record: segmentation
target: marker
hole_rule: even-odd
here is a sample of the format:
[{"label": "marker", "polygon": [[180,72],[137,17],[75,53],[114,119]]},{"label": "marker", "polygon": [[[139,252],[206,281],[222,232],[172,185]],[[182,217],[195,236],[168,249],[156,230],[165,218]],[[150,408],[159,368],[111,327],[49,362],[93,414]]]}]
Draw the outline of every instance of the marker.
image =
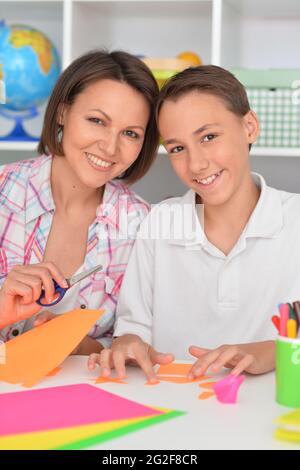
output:
[{"label": "marker", "polygon": [[279,332],[280,336],[287,336],[287,322],[289,319],[289,305],[287,304],[280,304],[280,319]]},{"label": "marker", "polygon": [[293,338],[293,339],[297,337],[297,323],[295,319],[289,319],[287,322],[287,334],[288,338]]},{"label": "marker", "polygon": [[273,315],[271,319],[273,324],[274,324],[274,325],[278,332],[279,334],[280,326],[280,319],[277,315]]},{"label": "marker", "polygon": [[295,319],[296,321],[296,315],[294,311],[293,307],[290,302],[289,304],[288,302],[289,310],[289,319]]},{"label": "marker", "polygon": [[295,301],[294,303],[293,301],[293,309],[295,313],[298,328],[299,330],[300,322],[300,303],[299,301]]}]

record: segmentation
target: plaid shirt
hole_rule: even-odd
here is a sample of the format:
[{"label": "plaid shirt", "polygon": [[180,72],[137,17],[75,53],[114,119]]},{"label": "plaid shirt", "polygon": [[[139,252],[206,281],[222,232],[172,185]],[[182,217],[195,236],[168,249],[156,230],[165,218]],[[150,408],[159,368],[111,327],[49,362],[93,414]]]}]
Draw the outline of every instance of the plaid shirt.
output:
[{"label": "plaid shirt", "polygon": [[[89,228],[86,255],[82,269],[88,269],[98,264],[103,265],[103,270],[80,282],[76,303],[77,308],[103,309],[106,311],[89,333],[91,337],[99,339],[104,346],[109,346],[109,332],[112,328],[118,296],[124,273],[139,225],[149,210],[149,205],[119,181],[111,181],[106,184],[102,204],[97,208],[95,220]],[[52,160],[51,156],[42,156],[37,158],[0,166],[0,288],[13,266],[19,265],[42,263],[47,240],[50,230],[55,208],[51,190],[50,177]],[[24,330],[25,320],[0,331],[0,340],[7,341]]]}]

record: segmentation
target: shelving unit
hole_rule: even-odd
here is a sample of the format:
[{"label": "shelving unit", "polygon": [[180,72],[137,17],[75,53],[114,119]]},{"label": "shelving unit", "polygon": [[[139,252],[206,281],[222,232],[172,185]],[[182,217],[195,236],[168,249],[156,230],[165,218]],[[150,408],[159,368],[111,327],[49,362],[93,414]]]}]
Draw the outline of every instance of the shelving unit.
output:
[{"label": "shelving unit", "polygon": [[[272,0],[0,0],[0,19],[5,19],[8,24],[19,23],[31,25],[46,33],[56,46],[61,56],[63,68],[81,54],[91,49],[100,47],[121,48],[135,54],[154,56],[175,56],[180,52],[186,50],[196,51],[202,58],[204,63],[211,63],[229,68],[235,67],[262,68],[300,68],[300,64],[298,46],[300,42],[300,0]],[[250,154],[256,158],[283,157],[300,157],[300,148],[254,148]],[[10,152],[23,158],[22,152],[35,151],[36,143],[0,143],[0,161],[8,161]],[[41,127],[42,113],[34,128],[37,133]],[[0,119],[0,133],[4,133],[6,123]],[[165,154],[162,147],[159,154]]]}]

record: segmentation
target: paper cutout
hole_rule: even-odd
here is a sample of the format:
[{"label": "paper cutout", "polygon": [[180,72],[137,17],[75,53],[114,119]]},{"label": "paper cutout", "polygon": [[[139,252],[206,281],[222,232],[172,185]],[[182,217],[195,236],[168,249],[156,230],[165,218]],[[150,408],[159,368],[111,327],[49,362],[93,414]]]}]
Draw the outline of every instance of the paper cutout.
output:
[{"label": "paper cutout", "polygon": [[219,402],[229,404],[234,404],[237,400],[237,396],[239,388],[244,381],[245,377],[243,374],[238,376],[231,374],[219,381],[214,384],[213,388],[216,394],[216,396]]},{"label": "paper cutout", "polygon": [[159,380],[156,380],[152,381],[147,381],[145,384],[145,385],[150,386],[158,385],[160,382]]},{"label": "paper cutout", "polygon": [[48,377],[56,376],[61,370],[61,367],[57,367],[51,371],[47,374],[47,378]]},{"label": "paper cutout", "polygon": [[213,391],[213,387],[215,383],[216,382],[207,382],[199,384],[199,387],[208,389],[212,389]]},{"label": "paper cutout", "polygon": [[90,329],[103,314],[105,310],[87,310],[77,309],[58,316],[45,324],[33,329],[11,340],[6,343],[6,364],[0,366],[0,381],[7,382],[13,384],[22,384],[26,387],[32,387],[54,370],[57,366],[61,364],[86,335]]},{"label": "paper cutout", "polygon": [[113,383],[123,384],[127,384],[127,382],[126,382],[121,379],[117,378],[113,378],[107,377],[107,378],[99,376],[95,381],[96,384]]},{"label": "paper cutout", "polygon": [[203,376],[192,379],[189,379],[185,376],[182,377],[178,376],[159,376],[161,375],[157,376],[158,381],[164,382],[168,382],[180,384],[184,384],[196,382],[206,377]]},{"label": "paper cutout", "polygon": [[200,400],[204,400],[209,398],[215,395],[215,394],[216,393],[212,392],[206,391],[208,392],[202,392],[198,397]]},{"label": "paper cutout", "polygon": [[192,367],[192,364],[184,364],[170,363],[172,364],[160,365],[160,366],[157,372],[158,375],[188,375]]},{"label": "paper cutout", "polygon": [[120,397],[89,384],[80,384],[55,387],[10,393],[0,394],[0,407],[1,411],[0,430],[0,435],[16,434],[69,427],[116,420],[142,417],[161,414],[161,412]]}]

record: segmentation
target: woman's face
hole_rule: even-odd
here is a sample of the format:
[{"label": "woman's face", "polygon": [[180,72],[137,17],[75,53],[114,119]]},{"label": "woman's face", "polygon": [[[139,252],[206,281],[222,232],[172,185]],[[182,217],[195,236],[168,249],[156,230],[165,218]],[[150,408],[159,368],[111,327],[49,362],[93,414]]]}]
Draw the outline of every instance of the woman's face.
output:
[{"label": "woman's face", "polygon": [[99,188],[109,181],[122,174],[138,157],[143,145],[147,125],[150,113],[150,107],[143,95],[125,83],[107,79],[103,79],[88,86],[75,99],[73,104],[64,108],[60,122],[63,126],[63,138],[62,143],[65,157],[68,163],[80,181],[89,188]]}]

